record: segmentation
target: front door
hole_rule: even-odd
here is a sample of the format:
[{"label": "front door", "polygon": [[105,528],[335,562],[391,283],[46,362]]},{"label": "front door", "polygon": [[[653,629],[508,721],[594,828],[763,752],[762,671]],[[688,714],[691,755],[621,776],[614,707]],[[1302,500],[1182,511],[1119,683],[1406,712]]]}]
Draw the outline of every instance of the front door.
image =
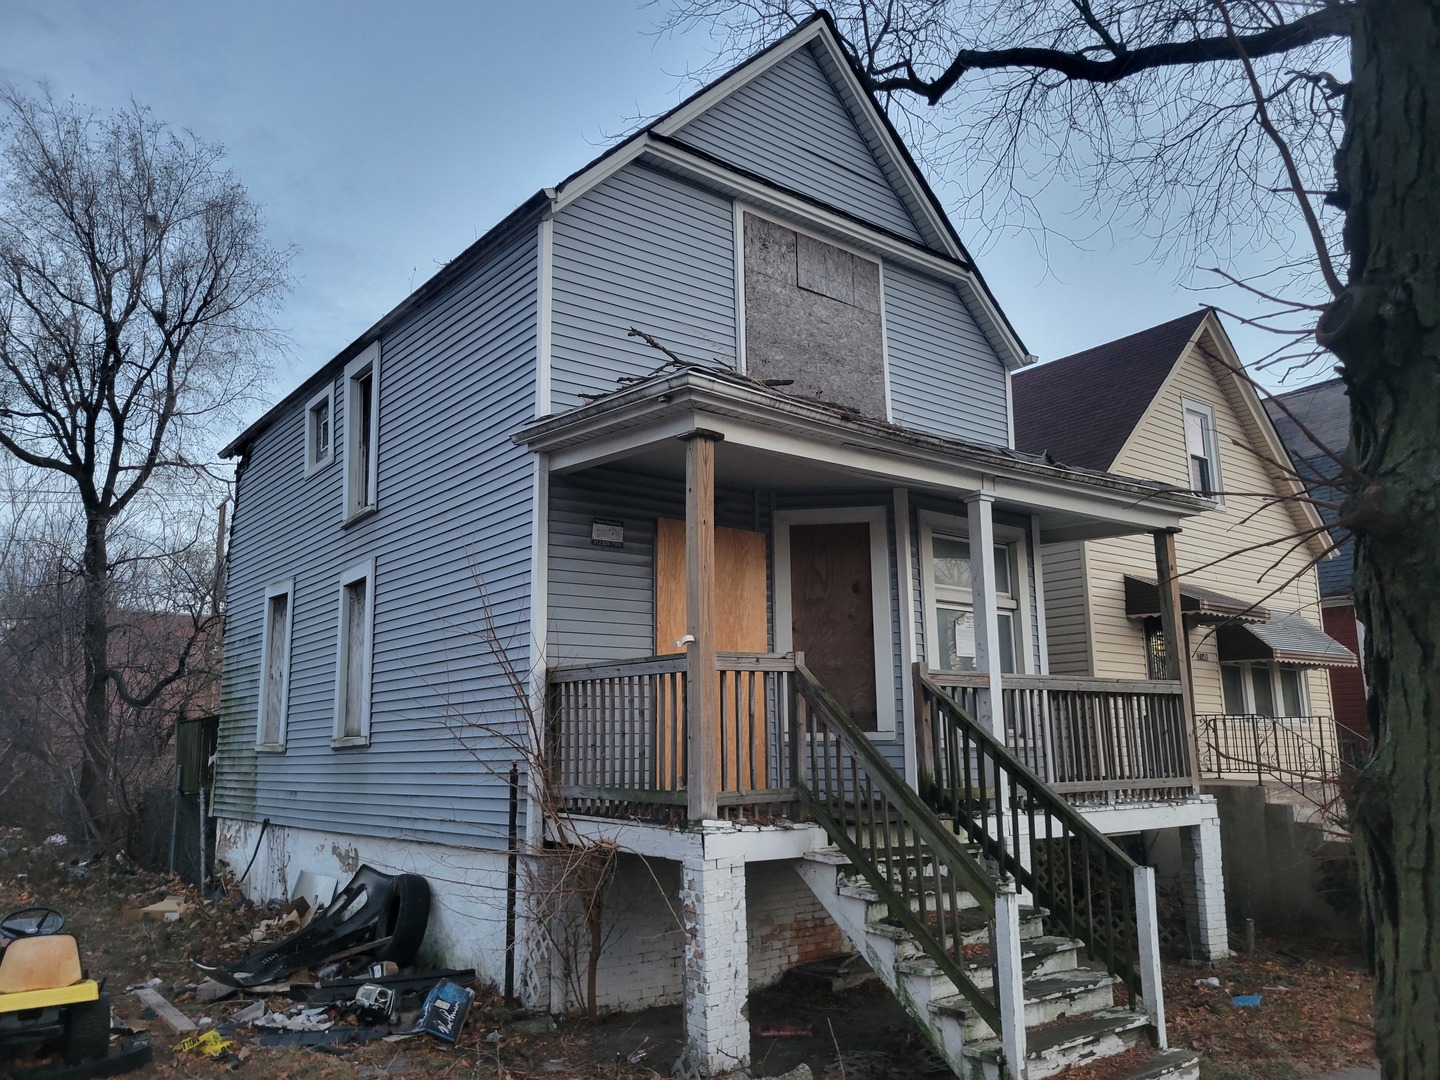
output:
[{"label": "front door", "polygon": [[875,652],[874,599],[872,581],[872,530],[868,522],[793,524],[788,527],[792,648],[803,655],[807,667],[863,731],[878,731]]}]

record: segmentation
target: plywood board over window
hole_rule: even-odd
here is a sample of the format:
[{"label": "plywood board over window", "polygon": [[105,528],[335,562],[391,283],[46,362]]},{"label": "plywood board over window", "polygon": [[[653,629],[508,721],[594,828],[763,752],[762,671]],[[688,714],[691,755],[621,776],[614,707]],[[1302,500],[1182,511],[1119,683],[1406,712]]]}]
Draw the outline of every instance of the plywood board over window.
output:
[{"label": "plywood board over window", "polygon": [[791,381],[786,393],[849,406],[872,418],[887,419],[885,383],[880,263],[748,212],[743,216],[745,273],[744,286],[746,371],[762,379]]},{"label": "plywood board over window", "polygon": [[[716,591],[716,651],[764,653],[767,649],[766,537],[764,533],[718,526],[715,531]],[[761,681],[752,695],[746,678],[722,681],[721,694],[724,755],[722,770],[726,790],[752,790],[767,786],[766,713]],[[663,655],[684,651],[677,643],[686,633],[685,522],[662,518],[657,521],[655,550],[656,653]],[[683,759],[684,730],[668,703],[661,701],[658,710],[656,759],[661,788],[669,788],[683,772],[678,766]]]}]

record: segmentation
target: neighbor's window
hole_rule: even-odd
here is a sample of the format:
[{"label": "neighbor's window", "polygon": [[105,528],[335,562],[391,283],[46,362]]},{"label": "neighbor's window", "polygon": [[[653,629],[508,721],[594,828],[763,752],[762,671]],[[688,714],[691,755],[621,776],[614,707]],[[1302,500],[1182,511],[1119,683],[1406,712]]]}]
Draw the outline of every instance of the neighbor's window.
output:
[{"label": "neighbor's window", "polygon": [[378,381],[379,348],[375,343],[346,367],[346,518],[350,519],[375,508],[377,504]]},{"label": "neighbor's window", "polygon": [[337,745],[354,745],[368,743],[370,731],[370,684],[372,641],[374,561],[370,560],[353,568],[342,576],[339,594],[339,639],[337,655],[336,700],[334,737]]},{"label": "neighbor's window", "polygon": [[305,469],[307,474],[329,465],[334,457],[332,431],[333,387],[329,387],[314,397],[307,407],[305,436],[306,440]]},{"label": "neighbor's window", "polygon": [[[976,671],[975,620],[972,593],[971,549],[967,538],[933,532],[930,536],[929,565],[929,592],[933,618],[932,627],[936,648],[931,651],[930,663],[938,669],[954,671]],[[1019,604],[1015,597],[1015,546],[998,544],[994,549],[999,663],[1002,673],[1015,673],[1015,645]]]},{"label": "neighbor's window", "polygon": [[292,579],[274,583],[266,589],[265,621],[262,632],[262,643],[259,710],[257,728],[257,745],[262,748],[283,749],[286,741],[286,714],[288,702],[288,683],[293,597],[294,588]]},{"label": "neighbor's window", "polygon": [[1301,669],[1275,664],[1246,663],[1222,665],[1222,691],[1226,713],[1234,715],[1254,714],[1270,717],[1301,717],[1306,715],[1308,702],[1305,674]]},{"label": "neighbor's window", "polygon": [[1186,402],[1184,412],[1185,443],[1189,464],[1190,486],[1196,493],[1209,497],[1218,496],[1220,485],[1214,411],[1208,406]]}]

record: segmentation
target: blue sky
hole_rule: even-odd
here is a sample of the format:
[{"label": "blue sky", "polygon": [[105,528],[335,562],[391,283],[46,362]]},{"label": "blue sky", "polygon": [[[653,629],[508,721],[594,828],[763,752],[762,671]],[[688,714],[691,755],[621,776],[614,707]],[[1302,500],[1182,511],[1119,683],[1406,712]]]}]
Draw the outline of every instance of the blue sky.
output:
[{"label": "blue sky", "polygon": [[[714,45],[704,32],[659,37],[653,28],[664,9],[624,0],[514,2],[423,0],[405,4],[357,0],[248,0],[239,4],[145,0],[0,0],[0,77],[26,90],[44,78],[56,94],[108,109],[136,99],[159,117],[227,147],[230,164],[264,208],[274,242],[297,246],[296,285],[281,319],[293,346],[276,360],[267,400],[277,400],[531,193],[560,181],[644,116],[664,111],[695,88],[684,76],[708,62]],[[1023,235],[989,242],[970,224],[961,229],[996,295],[1032,351],[1049,360],[1180,315],[1208,297],[1174,284],[1175,269],[1149,263],[1150,241],[1103,237],[1082,250],[1055,240],[1044,255]],[[1243,355],[1257,356],[1269,341],[1230,324]],[[965,177],[940,188],[944,200],[963,196]]]}]

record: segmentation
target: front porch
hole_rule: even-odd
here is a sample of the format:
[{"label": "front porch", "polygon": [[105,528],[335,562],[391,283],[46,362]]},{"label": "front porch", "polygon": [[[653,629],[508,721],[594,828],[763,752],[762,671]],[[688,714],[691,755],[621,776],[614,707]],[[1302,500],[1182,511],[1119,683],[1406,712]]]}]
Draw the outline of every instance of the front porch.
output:
[{"label": "front porch", "polygon": [[[1170,632],[1179,628],[1173,537],[1180,521],[1207,504],[1164,486],[1074,470],[1010,451],[906,432],[830,407],[784,397],[739,376],[689,370],[656,378],[521,432],[547,478],[541,552],[548,576],[536,637],[545,646],[546,792],[573,829],[650,855],[681,844],[679,910],[684,929],[685,999],[696,1071],[734,1067],[742,983],[733,948],[736,894],[747,862],[785,859],[957,1070],[998,1076],[995,1063],[1026,1061],[1026,1028],[1054,1017],[1026,995],[1060,993],[1060,1010],[1080,1017],[1123,993],[1126,1031],[1148,1030],[1164,1049],[1153,869],[1138,865],[1088,817],[1128,832],[1175,826],[1195,835],[1195,910],[1206,955],[1225,953],[1224,918],[1207,891],[1219,885],[1212,803],[1198,795],[1193,724],[1183,663],[1159,681],[1056,678],[1047,672],[1042,546],[1055,540],[1153,533]],[[1057,957],[1085,950],[1104,970],[1073,975],[1036,969],[1035,933],[1064,934]]]}]

